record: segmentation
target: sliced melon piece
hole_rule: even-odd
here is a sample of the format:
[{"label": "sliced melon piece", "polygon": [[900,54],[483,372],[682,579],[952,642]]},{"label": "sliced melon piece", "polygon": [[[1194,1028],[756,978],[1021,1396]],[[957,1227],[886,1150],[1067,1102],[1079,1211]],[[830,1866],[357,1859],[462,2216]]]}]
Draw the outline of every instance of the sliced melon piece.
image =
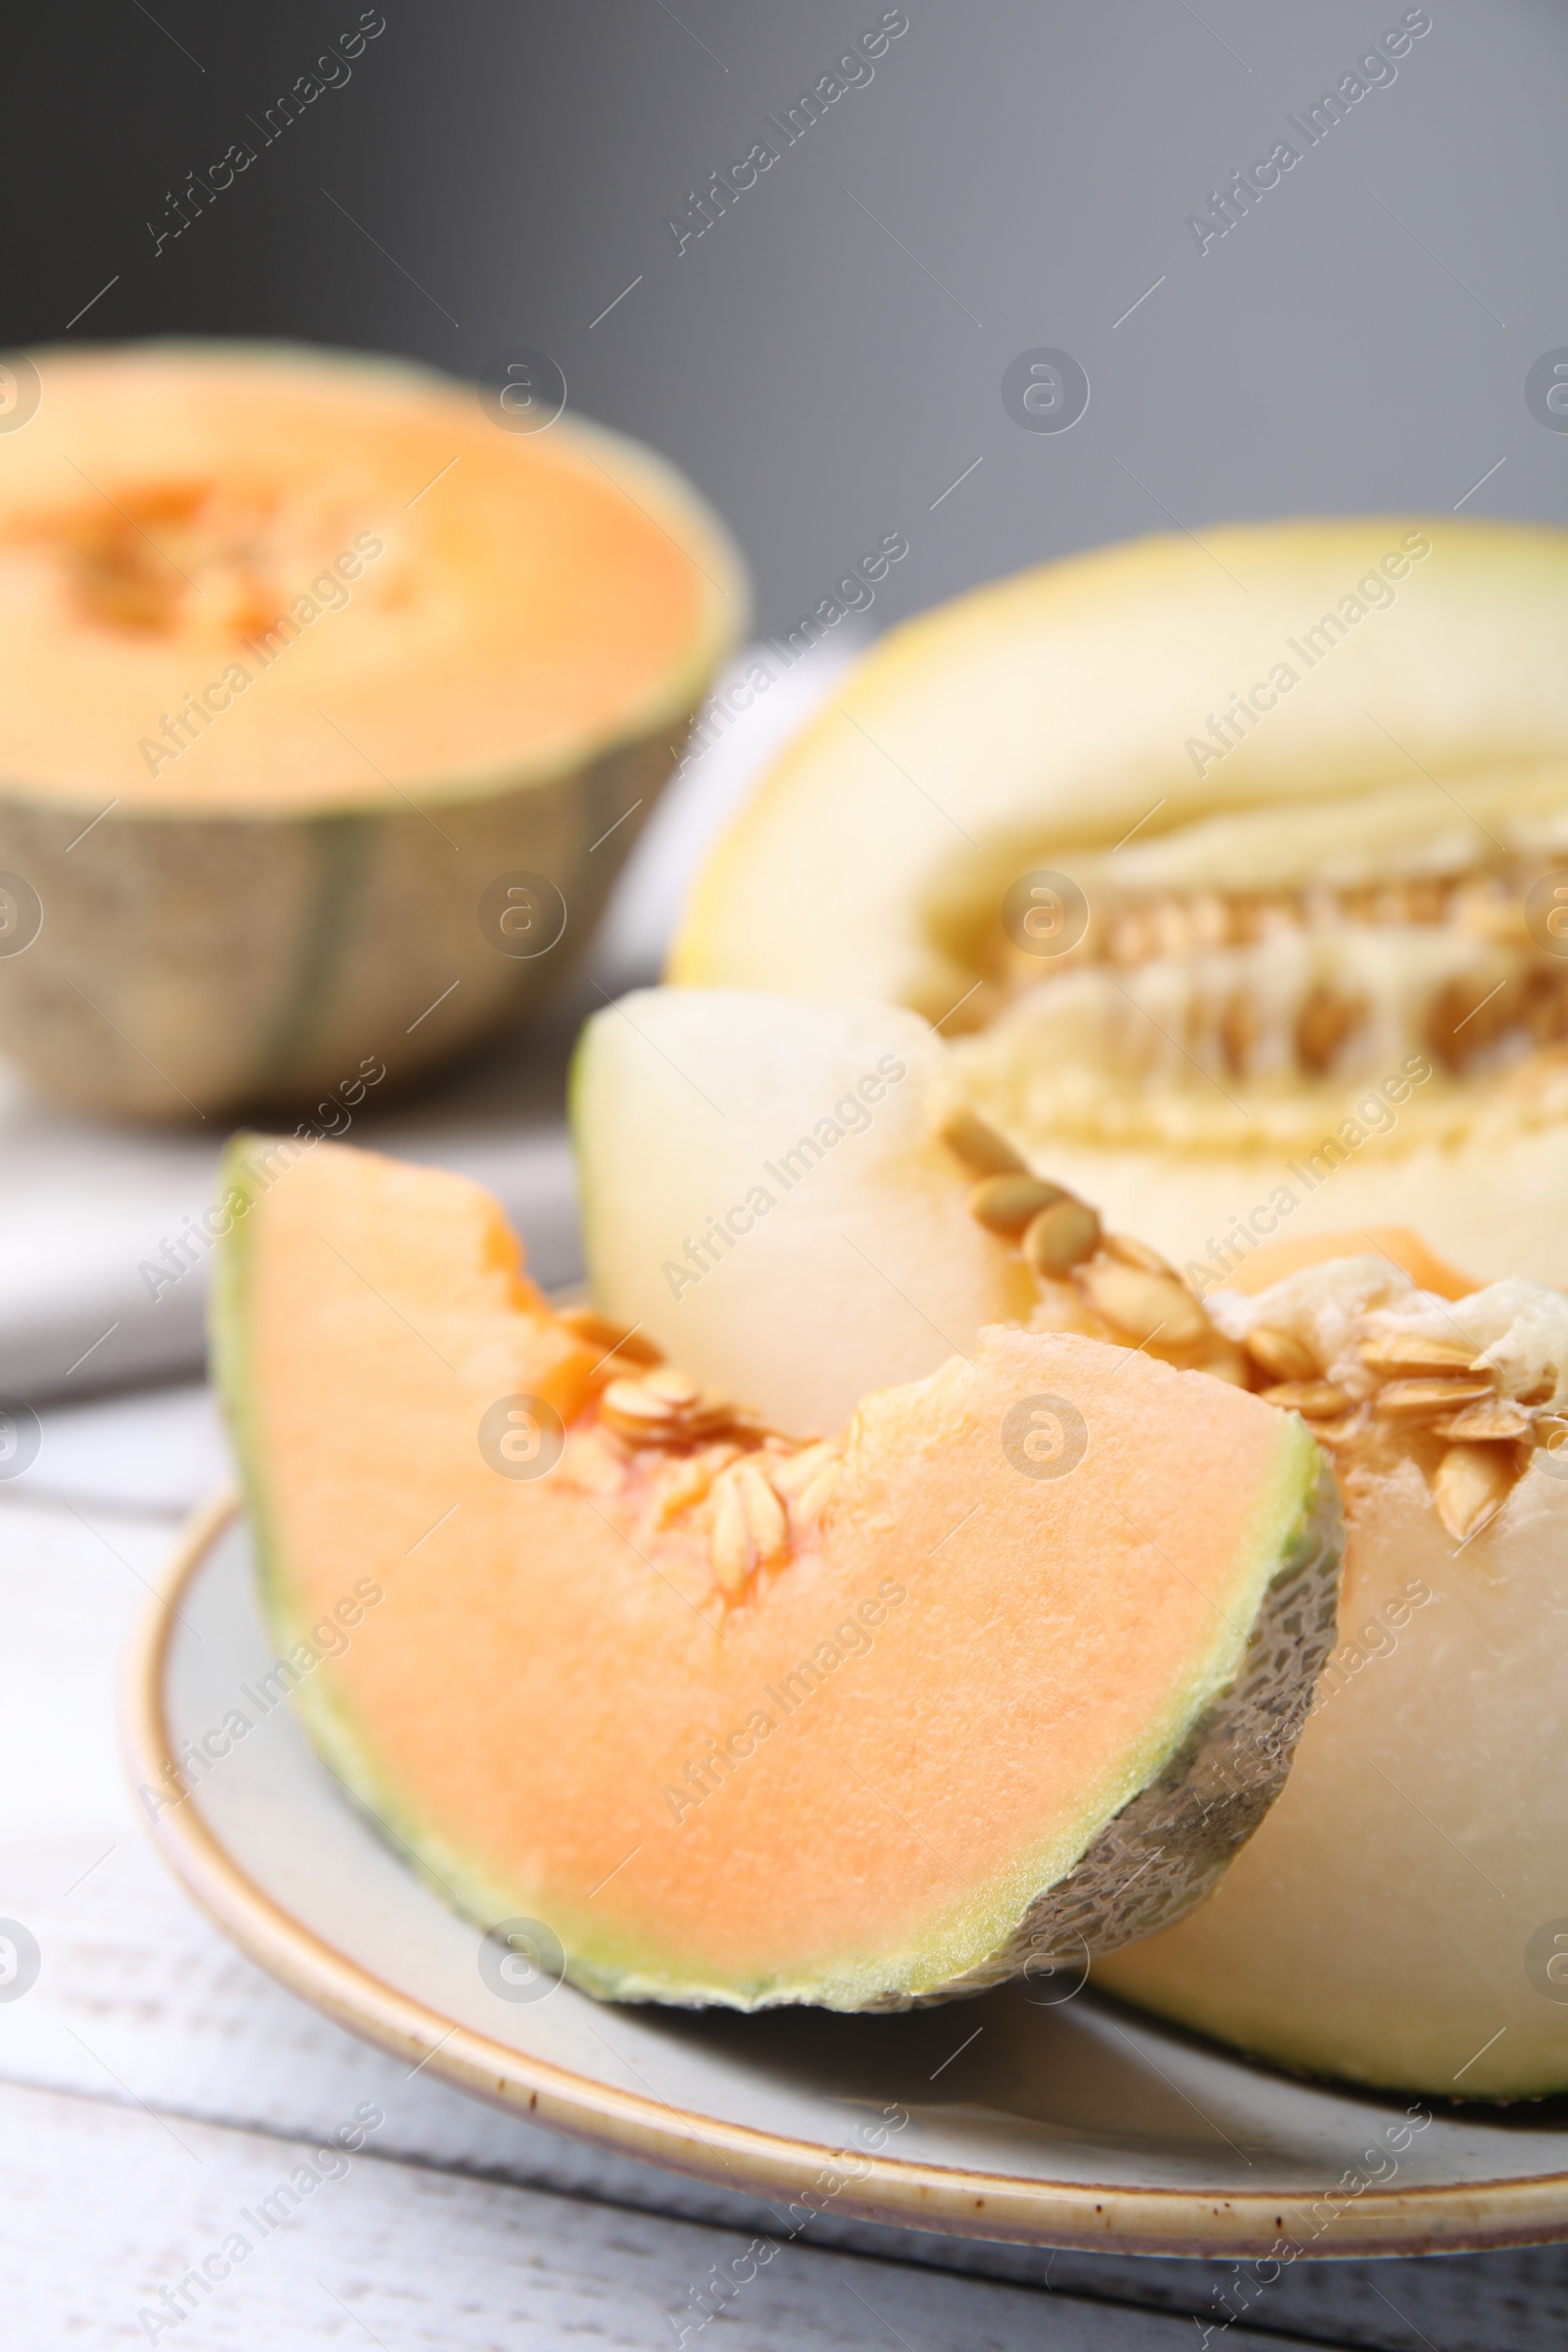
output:
[{"label": "sliced melon piece", "polygon": [[[1079,1333],[1217,1374],[1305,1415],[1336,1457],[1347,1502],[1348,1554],[1337,1643],[1285,1793],[1211,1903],[1184,1924],[1119,1954],[1098,1972],[1103,1984],[1169,2016],[1291,2067],[1452,2097],[1540,2095],[1568,2087],[1568,1889],[1559,1818],[1568,1724],[1568,1300],[1516,1278],[1484,1288],[1398,1226],[1275,1240],[1246,1256],[1233,1241],[1231,1281],[1197,1298],[1140,1243],[1102,1233],[1080,1213],[1070,1263],[1040,1273],[1032,1326]],[[734,1258],[706,1324],[686,1326],[696,1369],[710,1348],[741,1388],[765,1385],[775,1359],[801,1367],[829,1284],[838,1324],[867,1317],[863,1364],[875,1379],[898,1380],[919,1340],[905,1326],[872,1326],[878,1296],[869,1276],[842,1269],[833,1231],[820,1232],[815,1276],[799,1248],[776,1263],[770,1223]],[[580,1092],[578,1140],[591,1202],[616,1170],[649,1165],[645,1130],[661,1136],[656,1187],[624,1186],[621,1248],[595,1256],[603,1303],[616,1309],[629,1265],[671,1221],[692,1115],[673,1077],[626,1094],[611,1155],[599,1098]],[[760,1096],[779,1001],[668,990],[636,1005],[636,1018],[672,1053],[703,1036],[711,1066],[727,1069],[729,1117],[747,1121],[744,1057],[719,1043],[726,1029],[752,1041]],[[965,1215],[1003,1143],[943,1110],[953,1100],[941,1052],[927,1051],[928,1115],[974,1154],[966,1170],[951,1148],[930,1206],[939,1230]],[[800,1004],[789,1017],[794,1049],[829,1064],[867,1015],[850,1006]],[[901,1231],[894,1161],[879,1171],[883,1194],[860,1186],[848,1153],[835,1163],[846,1231],[878,1207],[886,1231]],[[1229,1760],[1235,1794],[1276,1766],[1268,1740]],[[984,1309],[977,1282],[946,1310],[960,1346]],[[1008,1247],[1017,1269],[1042,1256],[1025,1228]],[[680,1309],[655,1300],[652,1329],[680,1328]],[[923,1265],[912,1251],[906,1277],[918,1305]],[[1198,1477],[1187,1483],[1206,1510],[1215,1491]],[[608,1035],[588,1048],[614,1062]]]},{"label": "sliced melon piece", "polygon": [[0,1043],[44,1090],[91,1107],[182,1118],[239,1102],[313,1098],[378,1056],[395,1084],[510,1019],[583,941],[712,674],[746,618],[745,570],[721,526],[678,474],[633,443],[566,416],[541,432],[503,431],[469,387],[401,364],[243,345],[164,344],[37,354],[42,405],[6,442],[0,496],[0,870],[26,922],[43,909],[36,941],[19,954],[15,912],[0,925]]},{"label": "sliced melon piece", "polygon": [[1281,1774],[1333,1621],[1337,1542],[1332,1479],[1301,1422],[1219,1383],[1078,1338],[994,1329],[921,1384],[869,1396],[842,1433],[814,1446],[773,1433],[593,1315],[555,1313],[527,1281],[498,1204],[468,1181],[350,1150],[240,1137],[223,1171],[230,1217],[215,1298],[216,1370],[241,1459],[272,1634],[285,1653],[368,1579],[385,1595],[294,1694],[326,1760],[447,1894],[485,1927],[527,1916],[554,1929],[575,1982],[605,1996],[753,2008],[787,2001],[882,2008],[975,1990],[1030,1965],[1108,1948],[1187,1910],[1268,1803],[1266,1781],[1224,1794],[1225,1758],[1263,1745]]},{"label": "sliced melon piece", "polygon": [[1568,1230],[1556,1210],[1568,1178],[1568,966],[1552,893],[1568,866],[1568,700],[1558,649],[1568,618],[1568,534],[1494,522],[1374,517],[1232,528],[1204,540],[1147,540],[1043,567],[966,596],[889,634],[774,766],[699,876],[669,969],[682,984],[889,998],[945,1024],[976,1105],[1115,1219],[1181,1264],[1286,1189],[1305,1230],[1413,1217],[1431,1244],[1459,1257],[1485,1205],[1485,1268],[1568,1281]]},{"label": "sliced melon piece", "polygon": [[967,1214],[969,1183],[933,1127],[932,1103],[946,1077],[946,1048],[917,1014],[875,1003],[831,1006],[731,991],[641,990],[587,1022],[574,1062],[570,1094],[585,1249],[596,1298],[616,1319],[642,1330],[708,1382],[745,1395],[784,1427],[835,1431],[871,1388],[920,1378],[970,1346],[981,1324],[1026,1318],[1036,1294],[1013,1249]]},{"label": "sliced melon piece", "polygon": [[1219,1293],[1210,1303],[1236,1337],[1287,1335],[1353,1402],[1333,1437],[1347,1505],[1348,1546],[1338,1640],[1282,1797],[1203,1913],[1097,1971],[1109,1989],[1289,2068],[1446,2097],[1537,2097],[1568,2089],[1568,1880],[1562,1802],[1568,1752],[1568,1299],[1514,1278],[1456,1299],[1421,1290],[1383,1257],[1343,1259],[1297,1272],[1249,1298]]}]

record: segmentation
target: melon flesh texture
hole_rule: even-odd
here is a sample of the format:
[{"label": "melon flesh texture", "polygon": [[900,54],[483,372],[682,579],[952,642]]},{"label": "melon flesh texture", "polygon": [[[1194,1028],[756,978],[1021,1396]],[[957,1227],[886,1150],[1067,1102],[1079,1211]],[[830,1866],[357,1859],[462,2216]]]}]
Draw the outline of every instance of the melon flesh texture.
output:
[{"label": "melon flesh texture", "polygon": [[[366,1577],[386,1595],[296,1693],[313,1737],[349,1786],[476,1922],[542,1917],[562,1938],[575,1982],[602,1995],[693,2003],[895,2006],[995,1982],[1070,1929],[1091,1950],[1177,1914],[1203,1891],[1256,1815],[1197,1802],[1214,1750],[1264,1720],[1292,1737],[1332,1622],[1335,1551],[1319,1453],[1298,1422],[1219,1384],[1082,1340],[994,1330],[924,1383],[868,1396],[845,1433],[831,1500],[734,1594],[718,1587],[706,1506],[667,1508],[682,1460],[606,1436],[598,1356],[528,1285],[498,1204],[467,1181],[324,1143],[308,1152],[249,1136],[232,1146],[223,1181],[234,1215],[215,1289],[216,1370],[241,1458],[272,1635],[285,1652]],[[1072,1399],[1090,1433],[1078,1469],[1057,1480],[1020,1476],[1002,1451],[1001,1423],[1015,1402],[1044,1393]],[[479,1450],[481,1416],[517,1393],[550,1400],[568,1431],[560,1465],[536,1481],[497,1476]],[[716,1740],[729,1753],[700,1803],[679,1801]],[[788,1457],[752,1435],[757,1461]]]},{"label": "melon flesh texture", "polygon": [[[740,562],[714,518],[674,471],[621,437],[568,418],[535,434],[500,430],[468,388],[413,366],[263,346],[172,344],[37,355],[45,394],[37,414],[8,447],[0,506],[0,775],[45,800],[205,814],[383,806],[401,785],[441,801],[555,772],[690,712],[745,607]],[[148,758],[140,744],[215,680],[219,689],[176,757]]]},{"label": "melon flesh texture", "polygon": [[732,991],[656,989],[637,992],[585,1024],[569,1089],[586,1256],[596,1299],[613,1316],[644,1331],[703,1380],[745,1396],[788,1429],[833,1432],[870,1389],[922,1377],[970,1345],[981,1324],[1026,1318],[1035,1295],[1014,1251],[967,1214],[967,1185],[932,1129],[932,1106],[948,1069],[945,1045],[915,1013],[877,1004],[828,1005]]},{"label": "melon flesh texture", "polygon": [[[1568,2089],[1568,2003],[1561,1953],[1568,1952],[1568,1845],[1563,1813],[1568,1742],[1568,1463],[1538,1449],[1496,1517],[1461,1546],[1444,1532],[1415,1461],[1378,1452],[1346,1463],[1347,1546],[1338,1644],[1324,1674],[1283,1795],[1202,1912],[1096,1967],[1097,1982],[1166,2016],[1295,2070],[1452,2098],[1537,2097]],[[1568,1403],[1568,1300],[1514,1280],[1449,1302],[1396,1284],[1381,1322],[1500,1348],[1508,1392],[1545,1389],[1548,1408]],[[1253,1319],[1305,1332],[1334,1330],[1356,1284],[1391,1269],[1344,1259],[1263,1289],[1231,1317],[1238,1330]],[[1339,1324],[1346,1361],[1363,1324]]]}]

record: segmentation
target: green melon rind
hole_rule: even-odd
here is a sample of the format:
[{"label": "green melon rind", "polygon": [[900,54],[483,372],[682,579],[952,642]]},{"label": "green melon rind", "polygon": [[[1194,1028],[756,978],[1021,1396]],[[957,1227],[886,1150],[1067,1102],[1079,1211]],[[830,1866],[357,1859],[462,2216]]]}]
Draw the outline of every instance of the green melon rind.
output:
[{"label": "green melon rind", "polygon": [[[903,2008],[981,1991],[1051,1955],[1059,1963],[1102,1953],[1173,1922],[1202,1898],[1278,1791],[1334,1632],[1340,1549],[1339,1494],[1321,1453],[1298,1419],[1282,1415],[1276,1465],[1253,1521],[1242,1592],[1206,1659],[1172,1695],[1171,1707],[1068,1829],[1054,1829],[1048,1853],[1023,1858],[998,1886],[933,1923],[928,1935],[904,1951],[838,1955],[815,1972],[730,1982],[706,1979],[685,1955],[633,1950],[627,1938],[554,1906],[551,1923],[567,1946],[569,1980],[601,1998],[751,2009],[805,2002],[846,2010]],[[251,1209],[272,1180],[265,1164],[270,1139],[241,1134],[227,1148],[219,1196],[247,1202],[217,1250],[212,1310],[214,1375],[242,1468],[264,1617],[280,1657],[310,1636],[292,1592],[258,1431],[248,1348],[253,1253]],[[529,1900],[440,1834],[386,1769],[339,1697],[328,1659],[293,1692],[308,1735],[329,1768],[406,1860],[411,1858],[432,1888],[485,1928],[529,1909]]]}]

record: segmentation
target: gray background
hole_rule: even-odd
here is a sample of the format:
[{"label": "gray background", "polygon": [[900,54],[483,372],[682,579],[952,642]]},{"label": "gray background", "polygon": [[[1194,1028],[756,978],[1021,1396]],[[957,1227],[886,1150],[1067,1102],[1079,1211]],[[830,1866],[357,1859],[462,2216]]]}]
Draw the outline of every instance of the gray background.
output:
[{"label": "gray background", "polygon": [[[1529,415],[1523,382],[1532,360],[1568,339],[1563,255],[1568,12],[1544,0],[1432,1],[1433,30],[1237,227],[1200,257],[1184,221],[1227,173],[1256,157],[1405,10],[1328,0],[1298,9],[1248,0],[908,3],[909,31],[709,233],[678,256],[662,222],[696,181],[738,157],[881,11],[880,3],[580,0],[565,8],[385,4],[385,33],[189,231],[155,258],[146,224],[189,169],[203,170],[360,12],[355,0],[212,18],[190,0],[32,24],[0,111],[15,181],[6,339],[48,340],[116,273],[70,338],[173,331],[270,333],[411,354],[470,376],[503,345],[541,344],[565,368],[573,407],[644,436],[686,466],[730,520],[756,568],[763,625],[783,629],[878,535],[903,530],[912,551],[878,593],[876,624],[1004,569],[1100,541],[1235,516],[1405,506],[1561,519],[1568,442]],[[1094,386],[1087,416],[1065,435],[1021,431],[1000,400],[1006,362],[1039,344],[1073,352]]]}]

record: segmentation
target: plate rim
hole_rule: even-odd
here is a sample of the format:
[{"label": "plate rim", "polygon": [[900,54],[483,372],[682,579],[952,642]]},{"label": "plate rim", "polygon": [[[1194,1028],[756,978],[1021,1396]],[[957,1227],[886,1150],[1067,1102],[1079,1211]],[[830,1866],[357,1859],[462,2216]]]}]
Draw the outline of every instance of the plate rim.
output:
[{"label": "plate rim", "polygon": [[[473,2097],[576,2139],[708,2184],[789,2206],[812,2191],[837,2215],[889,2227],[1090,2252],[1241,2259],[1267,2257],[1307,2196],[1242,2189],[1230,2192],[1050,2180],[839,2148],[716,2118],[595,2082],[552,2061],[527,2056],[400,1990],[321,1938],[247,1874],[201,1813],[199,1786],[153,1823],[137,1805],[154,1848],[205,1914],[267,1974],[361,2039],[441,2077]],[[1568,2237],[1568,2171],[1520,2177],[1367,2189],[1332,2223],[1333,2247],[1300,2246],[1295,2260],[1492,2250]],[[192,1511],[135,1621],[122,1688],[121,1757],[132,1791],[179,1774],[165,1712],[166,1668],[178,1600],[244,1507],[238,1491],[228,1487]]]}]

